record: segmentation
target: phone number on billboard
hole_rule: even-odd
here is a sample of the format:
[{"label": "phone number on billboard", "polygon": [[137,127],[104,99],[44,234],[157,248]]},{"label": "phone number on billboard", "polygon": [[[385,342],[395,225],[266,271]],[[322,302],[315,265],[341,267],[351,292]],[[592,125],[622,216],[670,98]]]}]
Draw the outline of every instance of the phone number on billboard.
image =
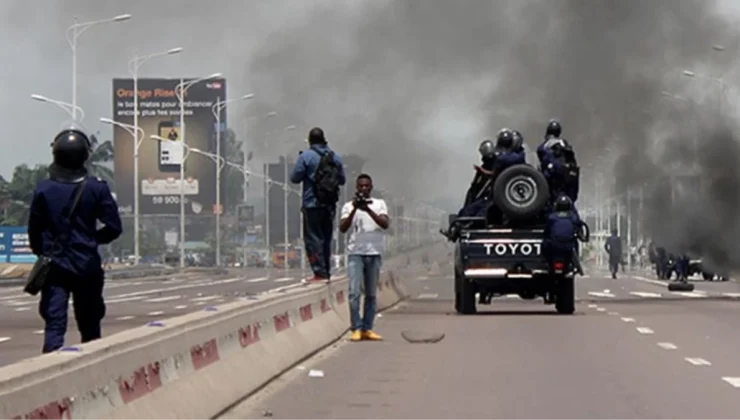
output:
[{"label": "phone number on billboard", "polygon": [[152,199],[153,204],[179,204],[180,202],[180,197],[178,196],[153,196]]}]

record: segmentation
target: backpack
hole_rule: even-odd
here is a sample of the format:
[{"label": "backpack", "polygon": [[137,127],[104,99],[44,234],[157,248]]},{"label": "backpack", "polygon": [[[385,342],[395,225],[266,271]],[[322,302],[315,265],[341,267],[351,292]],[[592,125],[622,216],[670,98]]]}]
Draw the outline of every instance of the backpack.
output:
[{"label": "backpack", "polygon": [[316,169],[314,176],[314,194],[318,203],[327,206],[335,206],[339,199],[339,182],[341,167],[335,160],[333,151],[323,152],[313,149],[320,155],[320,161]]}]

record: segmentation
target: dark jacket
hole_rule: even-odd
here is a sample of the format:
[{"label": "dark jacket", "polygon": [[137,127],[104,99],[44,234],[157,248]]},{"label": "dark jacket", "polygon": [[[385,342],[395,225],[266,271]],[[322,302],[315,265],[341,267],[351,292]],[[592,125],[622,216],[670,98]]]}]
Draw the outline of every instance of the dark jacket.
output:
[{"label": "dark jacket", "polygon": [[577,238],[576,236],[582,222],[574,211],[564,211],[562,212],[554,212],[549,215],[547,219],[544,231],[544,238],[548,247],[554,250],[573,250],[577,245]]},{"label": "dark jacket", "polygon": [[[106,182],[99,178],[90,176],[72,218],[68,221],[65,215],[72,203],[76,183],[48,179],[40,182],[35,190],[30,208],[28,227],[30,245],[34,254],[49,256],[56,265],[81,277],[92,277],[103,276],[102,262],[98,249],[99,245],[107,244],[118,238],[122,232],[122,224],[116,203]],[[65,234],[67,238],[57,251],[53,250],[54,240]],[[98,221],[104,225],[101,229],[96,228]]]},{"label": "dark jacket", "polygon": [[[321,145],[313,145],[307,150],[300,154],[295,165],[292,173],[290,176],[290,181],[295,184],[302,183],[302,204],[304,208],[313,208],[318,206],[314,192],[314,176],[319,164],[321,157],[320,152],[325,153],[331,150],[325,143]],[[334,158],[336,163],[340,165],[339,183],[340,187],[346,184],[346,176],[344,170],[343,161],[340,155],[334,152]]]},{"label": "dark jacket", "polygon": [[605,251],[609,254],[612,259],[621,259],[622,255],[622,242],[620,237],[616,235],[611,235],[606,241],[604,247]]}]

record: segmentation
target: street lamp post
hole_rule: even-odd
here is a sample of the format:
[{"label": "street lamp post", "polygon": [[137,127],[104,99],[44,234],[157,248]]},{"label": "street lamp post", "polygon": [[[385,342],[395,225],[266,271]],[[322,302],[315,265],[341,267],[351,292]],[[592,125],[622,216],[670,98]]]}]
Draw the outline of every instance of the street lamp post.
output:
[{"label": "street lamp post", "polygon": [[31,98],[38,101],[43,102],[49,103],[55,105],[66,112],[74,121],[77,111],[79,111],[81,118],[76,122],[81,123],[84,118],[84,111],[81,107],[65,102],[48,98],[44,96],[36,94],[32,94]]},{"label": "street lamp post", "polygon": [[[221,147],[221,134],[222,130],[221,123],[221,113],[227,104],[232,102],[252,99],[254,95],[250,93],[239,98],[221,101],[218,97],[216,102],[212,106],[212,112],[216,120],[216,155],[222,160]],[[221,252],[220,245],[221,240],[220,229],[221,229],[220,218],[222,210],[220,195],[221,189],[221,180],[220,176],[223,166],[217,169],[216,180],[216,210],[215,221],[216,225],[217,247],[216,254],[217,266],[220,266],[221,262]]]},{"label": "street lamp post", "polygon": [[76,18],[74,18],[74,24],[67,28],[66,33],[66,37],[72,51],[72,119],[76,121],[77,111],[77,38],[86,30],[94,26],[106,23],[121,22],[129,20],[132,16],[131,14],[123,14],[111,18],[78,23]]},{"label": "street lamp post", "polygon": [[[195,84],[205,80],[220,77],[222,73],[215,73],[211,75],[187,81],[181,80],[179,84],[175,87],[175,92],[180,105],[180,118],[181,142],[183,146],[183,153],[189,152],[186,141],[186,132],[184,118],[184,96],[189,88]],[[184,247],[185,243],[185,190],[184,186],[185,182],[185,157],[183,157],[180,164],[180,252],[180,268],[185,268],[185,251]]]},{"label": "street lamp post", "polygon": [[[184,249],[185,239],[184,206],[183,202],[184,194],[184,183],[181,178],[180,189],[180,236],[179,240],[180,254],[180,269],[185,267]],[[150,139],[167,142],[175,144],[179,144],[182,150],[181,166],[184,166],[191,149],[188,145],[181,141],[174,141],[155,135],[150,135]]]},{"label": "street lamp post", "polygon": [[152,58],[170,55],[179,54],[184,48],[178,47],[165,51],[139,56],[135,55],[128,63],[129,71],[132,76],[133,82],[134,109],[133,122],[133,129],[129,132],[134,138],[134,205],[134,265],[138,265],[140,258],[140,216],[139,191],[140,187],[139,172],[139,149],[144,137],[143,130],[140,138],[137,139],[137,133],[139,130],[138,120],[139,116],[138,74],[138,70],[142,64]]},{"label": "street lamp post", "polygon": [[[289,213],[288,209],[289,199],[289,191],[288,168],[288,156],[284,155],[284,174],[283,178],[284,200],[284,256],[284,269],[287,273],[288,267],[289,236]],[[296,125],[291,125],[284,128],[284,132],[293,131],[296,129]]]},{"label": "street lamp post", "polygon": [[[216,163],[216,179],[217,188],[216,205],[219,209],[221,207],[219,190],[220,180],[220,175],[223,169],[226,164],[226,160],[222,156],[191,147],[189,151],[208,157]],[[215,214],[217,219],[216,226],[216,254],[217,266],[220,266],[221,258],[221,237],[220,226],[219,211]]]}]

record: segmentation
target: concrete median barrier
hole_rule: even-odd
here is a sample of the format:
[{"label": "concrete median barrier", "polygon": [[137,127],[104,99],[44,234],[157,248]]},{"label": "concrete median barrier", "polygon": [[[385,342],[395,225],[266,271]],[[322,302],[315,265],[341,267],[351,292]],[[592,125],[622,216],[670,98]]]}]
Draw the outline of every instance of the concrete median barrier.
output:
[{"label": "concrete median barrier", "polygon": [[[96,341],[0,368],[0,418],[211,418],[256,390],[286,370],[340,338],[348,330],[347,279],[328,284],[306,285],[279,292],[269,293],[178,317],[155,322]],[[378,285],[379,309],[390,308],[405,297],[402,279],[394,273],[407,262],[407,257],[389,259]],[[411,253],[411,258],[417,258],[418,250]]]}]

